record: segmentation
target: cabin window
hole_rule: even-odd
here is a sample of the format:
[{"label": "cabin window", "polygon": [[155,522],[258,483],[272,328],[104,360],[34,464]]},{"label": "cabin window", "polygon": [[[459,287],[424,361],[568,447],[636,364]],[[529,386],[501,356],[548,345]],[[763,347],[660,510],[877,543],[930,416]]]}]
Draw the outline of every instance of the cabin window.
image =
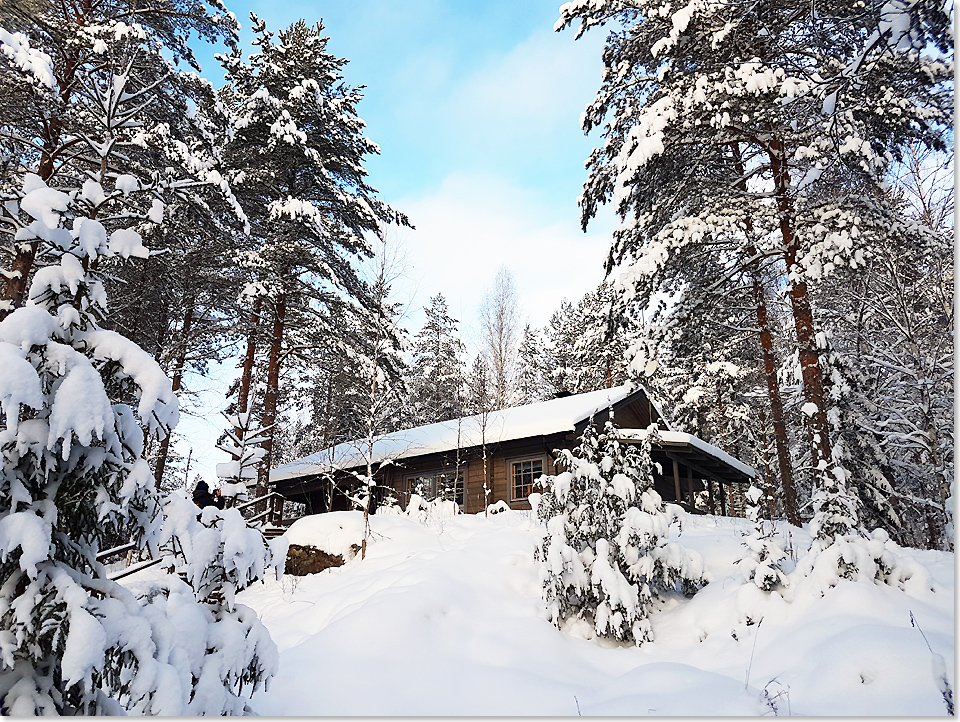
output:
[{"label": "cabin window", "polygon": [[452,468],[418,473],[405,476],[406,487],[409,494],[418,494],[427,501],[432,501],[438,498],[443,498],[454,501],[463,508],[464,504],[464,481],[466,469],[465,465],[461,465],[459,475],[456,474],[456,469]]},{"label": "cabin window", "polygon": [[544,456],[534,458],[513,460],[509,463],[511,486],[511,500],[517,501],[526,499],[532,491],[533,484],[545,471]]}]

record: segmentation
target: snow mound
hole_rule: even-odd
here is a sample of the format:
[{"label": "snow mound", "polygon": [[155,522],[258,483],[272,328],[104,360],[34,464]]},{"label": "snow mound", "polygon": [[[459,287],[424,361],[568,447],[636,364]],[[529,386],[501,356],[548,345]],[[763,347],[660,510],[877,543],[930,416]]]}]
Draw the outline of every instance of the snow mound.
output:
[{"label": "snow mound", "polygon": [[[793,602],[745,583],[737,562],[750,521],[712,516],[684,517],[670,528],[670,540],[700,553],[712,581],[691,599],[669,596],[651,616],[655,640],[641,647],[594,638],[591,626],[572,624],[560,632],[549,623],[543,605],[534,550],[545,532],[528,512],[507,511],[493,516],[465,515],[425,523],[405,515],[371,516],[373,535],[366,557],[318,574],[257,584],[238,594],[238,600],[257,611],[280,650],[279,670],[268,691],[251,700],[255,712],[266,715],[436,715],[587,716],[610,715],[945,715],[941,686],[944,673],[952,686],[954,671],[953,553],[899,549],[900,557],[925,570],[931,585],[922,589],[843,580],[822,593],[798,594]],[[338,512],[301,519],[286,534],[290,541],[342,554],[363,537],[361,512]],[[809,532],[777,522],[777,531],[793,564],[810,544]]]}]

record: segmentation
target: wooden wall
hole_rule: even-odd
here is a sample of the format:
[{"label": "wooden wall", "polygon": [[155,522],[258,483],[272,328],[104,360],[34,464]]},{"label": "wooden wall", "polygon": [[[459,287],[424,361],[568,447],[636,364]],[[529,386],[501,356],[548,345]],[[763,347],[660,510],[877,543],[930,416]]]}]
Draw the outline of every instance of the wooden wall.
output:
[{"label": "wooden wall", "polygon": [[[542,456],[545,462],[545,473],[554,474],[555,470],[551,456],[553,450],[571,444],[562,434],[491,445],[487,448],[486,473],[492,487],[489,504],[504,500],[514,509],[530,509],[527,500],[511,501],[510,494],[509,463],[515,459]],[[410,460],[401,468],[393,468],[384,472],[383,483],[397,490],[401,505],[405,505],[409,494],[404,478],[412,474],[456,467],[456,458],[446,454],[435,454]],[[461,450],[461,465],[466,465],[465,490],[465,513],[475,513],[484,511],[484,466],[483,455],[479,449]]]}]

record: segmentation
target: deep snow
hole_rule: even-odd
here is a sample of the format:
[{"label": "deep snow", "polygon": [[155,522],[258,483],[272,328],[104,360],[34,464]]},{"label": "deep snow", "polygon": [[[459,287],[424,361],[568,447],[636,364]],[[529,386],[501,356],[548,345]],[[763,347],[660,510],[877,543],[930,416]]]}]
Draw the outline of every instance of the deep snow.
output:
[{"label": "deep snow", "polygon": [[[237,598],[257,611],[280,649],[279,673],[250,706],[262,715],[774,715],[945,715],[946,708],[934,676],[934,658],[923,637],[946,660],[948,680],[954,676],[954,554],[899,549],[929,571],[929,584],[908,584],[906,590],[870,583],[842,581],[823,595],[813,585],[796,584],[792,603],[741,582],[744,573],[735,566],[747,520],[712,516],[684,517],[682,531],[674,524],[670,538],[702,553],[712,581],[692,599],[670,598],[652,618],[656,640],[639,648],[591,638],[585,624],[558,631],[545,618],[533,550],[542,531],[527,513],[508,511],[493,516],[463,515],[439,520],[377,514],[371,518],[374,535],[366,559],[352,558],[343,566],[314,575],[256,584]],[[363,519],[360,512],[339,512],[300,519],[287,533],[289,541],[351,556],[350,547],[361,540]],[[787,527],[796,554],[806,549],[809,539],[805,530]]]}]

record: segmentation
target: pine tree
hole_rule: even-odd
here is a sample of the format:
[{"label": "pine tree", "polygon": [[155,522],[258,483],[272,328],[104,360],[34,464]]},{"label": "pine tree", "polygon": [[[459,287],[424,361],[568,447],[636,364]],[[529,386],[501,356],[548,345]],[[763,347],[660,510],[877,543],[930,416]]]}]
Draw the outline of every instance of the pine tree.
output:
[{"label": "pine tree", "polygon": [[548,530],[536,555],[543,563],[543,592],[550,618],[558,627],[571,618],[588,620],[597,635],[640,644],[653,639],[650,615],[658,598],[673,591],[691,595],[703,584],[703,561],[698,554],[667,540],[671,520],[653,483],[650,449],[659,439],[655,425],[651,426],[638,445],[619,442],[617,427],[609,420],[600,433],[592,423],[587,426],[575,451],[561,450],[557,463],[566,471],[548,479],[549,489],[537,503],[537,514]]},{"label": "pine tree", "polygon": [[[616,314],[630,327],[665,323],[668,316],[697,324],[710,317],[718,293],[738,293],[755,279],[775,275],[789,300],[803,400],[807,467],[818,484],[832,485],[830,469],[844,460],[832,450],[831,400],[822,362],[823,338],[815,319],[814,290],[841,266],[861,272],[872,250],[916,236],[916,230],[884,193],[888,172],[910,142],[943,150],[944,131],[951,123],[949,12],[940,4],[920,2],[906,7],[819,3],[813,11],[776,0],[749,4],[692,4],[681,9],[653,0],[628,7],[616,2],[572,2],[562,7],[558,29],[580,21],[580,34],[593,25],[622,22],[627,31],[611,33],[604,55],[606,73],[596,100],[584,115],[584,131],[605,123],[604,146],[593,153],[582,203],[582,220],[585,227],[601,203],[612,202],[625,222],[616,234],[607,263],[608,274],[618,270],[621,301]],[[656,343],[637,350],[634,368],[652,373],[658,363]],[[653,298],[674,293],[673,302],[651,320],[640,312]],[[704,274],[709,269],[702,295],[691,296],[684,284]],[[764,332],[763,288],[754,294],[758,331]]]},{"label": "pine tree", "polygon": [[543,356],[544,374],[552,389],[551,396],[561,393],[575,393],[574,366],[576,362],[575,355],[575,345],[580,331],[576,326],[575,308],[567,299],[563,299],[559,307],[551,316],[543,332],[544,344]]},{"label": "pine tree", "polygon": [[[197,181],[223,183],[213,153],[209,126],[195,108],[211,106],[212,88],[194,73],[178,71],[176,63],[186,62],[199,71],[191,46],[190,35],[234,44],[239,30],[236,20],[220,3],[188,0],[159,0],[134,11],[118,3],[66,4],[40,0],[26,5],[18,4],[3,17],[8,24],[0,41],[0,89],[12,91],[0,93],[0,145],[8,150],[7,162],[0,164],[0,191],[17,192],[24,172],[34,172],[51,187],[68,192],[89,182],[98,182],[102,195],[84,194],[90,210],[105,220],[108,228],[120,202],[135,190],[155,196],[154,217],[178,195],[186,198]],[[6,244],[7,281],[0,309],[0,318],[24,302],[34,268],[56,261],[56,253],[47,254],[42,240],[33,238],[14,244]]]},{"label": "pine tree", "polygon": [[551,398],[553,394],[545,374],[544,344],[541,333],[527,323],[524,328],[518,351],[518,366],[516,386],[518,395],[522,403],[533,403]]},{"label": "pine tree", "polygon": [[461,357],[465,349],[458,335],[457,320],[450,317],[445,299],[441,294],[437,294],[426,309],[424,325],[414,338],[411,349],[412,355],[411,376],[408,382],[412,409],[417,425],[449,420],[463,415],[462,400],[462,388],[464,384],[464,365]]},{"label": "pine tree", "polygon": [[[378,151],[362,134],[363,123],[355,113],[361,90],[343,85],[341,68],[347,62],[328,53],[321,23],[311,28],[301,21],[275,36],[256,15],[251,15],[258,53],[245,60],[238,49],[221,58],[228,81],[220,98],[233,115],[231,140],[223,154],[233,172],[232,182],[248,216],[257,246],[240,259],[251,274],[245,293],[257,310],[254,315],[266,319],[268,353],[261,425],[273,428],[281,406],[282,363],[293,333],[334,344],[340,330],[330,323],[343,316],[337,308],[357,303],[373,323],[381,311],[369,285],[364,283],[351,261],[373,255],[366,233],[384,234],[386,224],[407,221],[376,198],[376,190],[367,184],[363,158]],[[269,468],[272,464],[272,436],[263,443],[266,450],[258,485],[258,497],[267,492]]]},{"label": "pine tree", "polygon": [[575,386],[580,393],[621,384],[626,380],[626,360],[627,342],[622,330],[610,323],[613,303],[615,299],[612,286],[603,282],[595,291],[585,294],[577,305],[574,326],[581,329],[574,346],[577,363],[575,375]]}]

